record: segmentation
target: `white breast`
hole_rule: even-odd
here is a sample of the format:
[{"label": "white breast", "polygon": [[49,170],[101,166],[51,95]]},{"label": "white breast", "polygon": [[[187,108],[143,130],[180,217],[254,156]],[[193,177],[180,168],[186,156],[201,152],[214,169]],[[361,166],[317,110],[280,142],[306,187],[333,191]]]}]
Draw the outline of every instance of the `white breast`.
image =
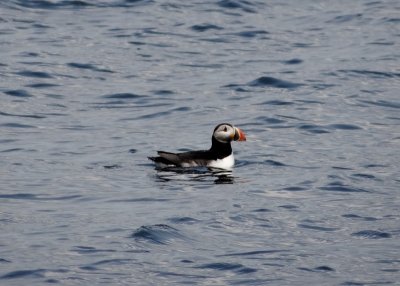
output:
[{"label": "white breast", "polygon": [[234,165],[234,158],[233,153],[230,155],[222,159],[218,159],[214,161],[211,161],[207,166],[212,168],[227,169],[232,169]]}]

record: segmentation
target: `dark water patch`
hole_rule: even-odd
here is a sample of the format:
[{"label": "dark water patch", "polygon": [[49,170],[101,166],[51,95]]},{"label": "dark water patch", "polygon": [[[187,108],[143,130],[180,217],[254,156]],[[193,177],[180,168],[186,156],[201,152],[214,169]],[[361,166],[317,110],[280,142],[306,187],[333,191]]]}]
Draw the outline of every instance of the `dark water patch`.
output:
[{"label": "dark water patch", "polygon": [[217,5],[222,8],[227,9],[236,9],[241,10],[248,13],[255,13],[257,12],[256,8],[253,8],[254,4],[246,0],[222,0],[217,2]]},{"label": "dark water patch", "polygon": [[131,236],[133,238],[137,241],[148,242],[156,244],[168,244],[177,239],[183,239],[183,235],[179,231],[179,230],[165,224],[157,224],[155,225],[142,226],[135,231]]},{"label": "dark water patch", "polygon": [[[237,92],[251,92],[251,90],[243,88],[244,87],[237,87],[233,89]],[[246,98],[242,98],[240,99],[244,99]]]},{"label": "dark water patch", "polygon": [[338,24],[342,23],[346,23],[350,21],[357,20],[361,19],[363,14],[362,13],[358,13],[356,14],[352,14],[336,16],[334,19],[325,22],[327,23]]},{"label": "dark water patch", "polygon": [[303,60],[296,58],[288,60],[281,62],[287,65],[295,65],[300,64],[304,61]]},{"label": "dark water patch", "polygon": [[314,270],[319,271],[335,271],[335,269],[331,267],[323,265],[324,266],[319,266],[315,268],[314,269]]},{"label": "dark water patch", "polygon": [[202,38],[198,40],[212,43],[222,43],[231,44],[232,42],[232,40],[230,38],[226,37],[214,37],[210,38]]},{"label": "dark water patch", "polygon": [[147,43],[139,41],[129,41],[128,43],[133,45],[142,46],[146,45]]},{"label": "dark water patch", "polygon": [[384,107],[394,108],[399,109],[400,107],[400,102],[395,102],[384,100],[371,101],[367,100],[360,100],[360,102],[371,105],[374,105]]},{"label": "dark water patch", "polygon": [[14,271],[7,273],[4,275],[0,277],[0,279],[12,279],[29,277],[36,278],[43,278],[46,271],[43,269],[36,269],[34,270],[22,270]]},{"label": "dark water patch", "polygon": [[140,95],[132,93],[114,93],[116,94],[111,94],[102,96],[103,98],[112,99],[135,99],[148,97],[144,95]]},{"label": "dark water patch", "polygon": [[390,46],[395,45],[395,42],[389,41],[391,42],[386,41],[382,40],[384,41],[377,41],[368,43],[368,44],[373,45],[386,46]]},{"label": "dark water patch", "polygon": [[204,269],[208,269],[220,271],[233,271],[238,274],[243,274],[255,272],[257,271],[257,269],[251,268],[246,267],[241,264],[237,263],[230,263],[221,262],[217,263],[210,263],[195,267],[195,268]]},{"label": "dark water patch", "polygon": [[256,256],[272,254],[286,252],[288,252],[288,250],[258,250],[256,251],[242,252],[225,254],[221,255],[217,255],[216,257],[229,257],[234,256],[232,257],[239,256],[248,256],[252,257]]},{"label": "dark water patch", "polygon": [[74,68],[82,69],[93,70],[91,71],[101,72],[110,73],[114,73],[114,71],[108,69],[100,68],[99,68],[92,64],[84,63],[80,63],[70,62],[72,63],[67,63],[67,66]]},{"label": "dark water patch", "polygon": [[157,95],[166,96],[175,94],[175,92],[170,90],[156,90],[152,91],[152,93]]},{"label": "dark water patch", "polygon": [[400,77],[400,73],[390,72],[373,71],[369,70],[338,70],[338,72],[346,73],[347,74],[353,76],[365,76],[375,78],[393,78]]},{"label": "dark water patch", "polygon": [[106,169],[118,169],[122,168],[122,166],[118,164],[114,164],[112,165],[105,165],[103,166],[105,170]]},{"label": "dark water patch", "polygon": [[40,54],[35,52],[22,52],[18,55],[21,57],[32,57],[37,58],[35,57],[40,57]]},{"label": "dark water patch", "polygon": [[378,180],[380,181],[377,177],[371,174],[357,173],[350,175],[353,177],[364,179]]},{"label": "dark water patch", "polygon": [[19,6],[24,8],[41,9],[47,9],[68,8],[83,8],[87,7],[94,6],[94,5],[86,1],[78,0],[64,0],[55,2],[46,0],[33,0],[31,1],[17,0],[16,3]]},{"label": "dark water patch", "polygon": [[369,191],[362,188],[359,188],[346,185],[341,182],[337,181],[338,182],[333,182],[323,187],[320,187],[319,189],[327,191],[341,192],[350,193],[369,193]]},{"label": "dark water patch", "polygon": [[264,30],[253,30],[251,31],[244,31],[236,33],[234,35],[246,38],[252,38],[256,37],[260,35],[266,35],[270,33]]},{"label": "dark water patch", "polygon": [[191,30],[198,32],[204,32],[210,30],[223,30],[223,28],[219,26],[211,24],[207,24],[208,23],[204,24],[200,24],[191,26]]},{"label": "dark water patch", "polygon": [[98,249],[94,247],[86,246],[76,246],[71,250],[74,252],[76,252],[80,254],[84,254],[101,253],[111,253],[116,252],[116,250],[108,249]]},{"label": "dark water patch", "polygon": [[386,18],[385,16],[384,20],[385,18],[385,22],[392,23],[399,23],[400,22],[400,18]]},{"label": "dark water patch", "polygon": [[85,271],[99,271],[100,269],[94,266],[90,265],[85,265],[87,266],[82,266],[78,268]]},{"label": "dark water patch", "polygon": [[337,85],[335,84],[331,84],[319,83],[317,84],[313,84],[312,87],[316,90],[323,90],[334,87]]},{"label": "dark water patch", "polygon": [[300,267],[297,269],[310,272],[333,272],[336,270],[328,266],[318,266],[320,267],[310,268],[304,267]]},{"label": "dark water patch", "polygon": [[299,42],[295,42],[297,43],[293,43],[292,46],[296,48],[309,48],[313,46],[313,43],[307,43]]},{"label": "dark water patch", "polygon": [[171,200],[169,199],[160,198],[144,197],[140,197],[142,198],[124,199],[116,199],[110,200],[107,202],[125,203],[138,202],[142,203],[157,202],[167,202]]},{"label": "dark water patch", "polygon": [[326,130],[323,126],[319,125],[311,124],[301,124],[303,125],[299,125],[297,128],[311,133],[318,134],[323,134],[330,133],[330,131]]},{"label": "dark water patch", "polygon": [[49,74],[50,73],[38,71],[25,70],[23,71],[18,72],[15,74],[26,77],[40,78],[45,79],[50,79],[54,77]]},{"label": "dark water patch", "polygon": [[35,197],[37,196],[33,194],[21,193],[19,194],[0,194],[0,198],[3,199],[17,199],[29,200],[37,198]]},{"label": "dark water patch", "polygon": [[3,123],[5,124],[0,124],[0,127],[13,128],[37,128],[36,126],[24,124],[14,123]]},{"label": "dark water patch", "polygon": [[49,29],[54,27],[52,27],[47,25],[35,23],[31,26],[34,28],[43,29]]},{"label": "dark water patch", "polygon": [[331,129],[342,130],[361,130],[362,128],[356,125],[348,124],[332,124],[327,126],[327,128]]},{"label": "dark water patch", "polygon": [[38,115],[28,115],[12,114],[4,112],[1,112],[0,110],[0,115],[2,116],[19,117],[26,118],[41,119],[46,118],[46,116]]},{"label": "dark water patch", "polygon": [[273,166],[276,167],[283,167],[287,166],[287,165],[278,161],[272,160],[265,160],[263,163],[267,165]]},{"label": "dark water patch", "polygon": [[351,234],[352,236],[361,238],[372,239],[378,239],[387,238],[391,238],[392,236],[390,233],[373,230],[361,230],[363,231],[356,232]]},{"label": "dark water patch", "polygon": [[31,84],[25,85],[26,87],[37,88],[37,89],[46,88],[56,87],[60,85],[56,84],[46,83],[34,83],[36,84]]},{"label": "dark water patch", "polygon": [[[64,95],[56,94],[47,94],[45,95],[49,98],[58,99],[63,99],[64,97]],[[58,107],[61,107],[66,108],[66,106],[64,105],[59,104]],[[48,106],[55,106],[57,105],[53,105],[51,104]]]},{"label": "dark water patch", "polygon": [[291,186],[293,187],[287,187],[282,189],[282,190],[287,191],[293,192],[302,191],[308,190],[310,188],[295,186]]},{"label": "dark water patch", "polygon": [[127,259],[129,258],[124,259],[120,259],[116,258],[117,259],[108,259],[99,261],[92,264],[93,265],[97,266],[98,265],[119,265],[130,264],[135,259]]},{"label": "dark water patch", "polygon": [[25,90],[19,89],[15,90],[12,90],[4,91],[5,94],[18,97],[32,97],[34,96]]},{"label": "dark water patch", "polygon": [[376,164],[368,164],[363,167],[368,168],[384,168],[388,167],[388,165]]},{"label": "dark water patch", "polygon": [[346,214],[342,215],[342,217],[351,219],[367,221],[376,221],[379,219],[372,217],[365,217],[354,214]]},{"label": "dark water patch", "polygon": [[8,149],[0,151],[0,153],[8,153],[22,151],[25,149],[19,148],[10,148],[12,149]]},{"label": "dark water patch", "polygon": [[249,86],[254,87],[271,87],[278,88],[293,89],[304,85],[305,84],[295,83],[291,82],[271,77],[266,76],[262,76],[246,84]]},{"label": "dark water patch", "polygon": [[253,212],[272,212],[272,210],[265,208],[261,208],[253,210]]},{"label": "dark water patch", "polygon": [[320,226],[313,225],[307,224],[298,224],[298,228],[299,227],[307,229],[315,230],[319,231],[330,232],[339,230],[339,228],[324,227]]},{"label": "dark water patch", "polygon": [[261,104],[266,105],[281,106],[292,105],[295,103],[290,101],[276,100],[270,100],[268,101],[262,102]]},{"label": "dark water patch", "polygon": [[19,193],[15,194],[0,194],[0,198],[5,199],[25,200],[37,200],[50,201],[63,200],[67,200],[79,198],[82,196],[78,195],[74,195],[57,197],[51,197],[39,196],[34,194],[26,193]]}]

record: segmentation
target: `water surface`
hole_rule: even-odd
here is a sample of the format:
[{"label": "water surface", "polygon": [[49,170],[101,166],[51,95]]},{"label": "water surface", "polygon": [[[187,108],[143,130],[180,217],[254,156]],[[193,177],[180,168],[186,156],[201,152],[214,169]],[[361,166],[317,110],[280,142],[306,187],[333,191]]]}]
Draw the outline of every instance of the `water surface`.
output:
[{"label": "water surface", "polygon": [[[101,284],[150,285],[396,285],[400,280],[399,226],[400,68],[399,38],[400,6],[397,1],[339,1],[329,4],[323,1],[195,1],[131,1],[127,0],[37,1],[7,0],[0,3],[0,246],[0,284],[9,285],[96,285]],[[156,170],[146,156],[154,156],[157,150],[178,151],[209,148],[213,127],[222,122],[233,123],[245,131],[248,141],[234,144],[236,167],[228,176],[212,173],[207,170]]]}]

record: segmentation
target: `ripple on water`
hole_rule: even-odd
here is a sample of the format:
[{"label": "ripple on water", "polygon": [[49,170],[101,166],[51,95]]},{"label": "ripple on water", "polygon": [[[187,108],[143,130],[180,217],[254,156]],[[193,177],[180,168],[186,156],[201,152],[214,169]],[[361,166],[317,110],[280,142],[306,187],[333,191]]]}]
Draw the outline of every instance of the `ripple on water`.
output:
[{"label": "ripple on water", "polygon": [[271,87],[280,88],[293,89],[301,86],[305,84],[295,83],[291,82],[271,77],[266,76],[262,76],[252,81],[247,84],[248,86],[257,87]]},{"label": "ripple on water", "polygon": [[135,99],[148,97],[144,95],[140,95],[132,93],[114,93],[116,94],[111,94],[102,96],[103,98],[112,99]]},{"label": "ripple on water", "polygon": [[234,34],[234,35],[246,38],[252,38],[256,37],[260,35],[266,35],[270,33],[264,30],[250,30],[248,31],[242,31]]},{"label": "ripple on water", "polygon": [[5,124],[0,124],[0,127],[13,128],[37,128],[37,126],[30,125],[26,124],[14,123],[3,123]]},{"label": "ripple on water", "polygon": [[24,85],[27,87],[35,88],[39,89],[55,87],[59,86],[58,84],[44,83],[36,83],[32,84]]},{"label": "ripple on water", "polygon": [[321,266],[319,266],[314,268],[300,267],[297,269],[311,272],[331,272],[335,271],[335,269],[325,265]]},{"label": "ripple on water", "polygon": [[[53,276],[62,273],[66,273],[70,272],[66,269],[32,269],[30,270],[20,270],[9,272],[2,276],[0,276],[0,279],[8,279],[27,278],[31,277],[32,278],[44,278],[49,276]],[[47,282],[52,281],[50,282],[58,281],[54,279],[50,279],[45,281]]]},{"label": "ripple on water", "polygon": [[28,92],[28,91],[20,89],[15,89],[17,90],[12,90],[4,91],[4,93],[11,96],[20,97],[33,97],[33,95]]},{"label": "ripple on water", "polygon": [[292,105],[295,103],[291,101],[277,100],[270,100],[268,101],[262,102],[261,104],[266,105],[281,106]]},{"label": "ripple on water", "polygon": [[213,24],[211,24],[205,23],[207,24],[202,24],[194,25],[190,27],[193,31],[200,32],[204,32],[210,30],[220,30],[225,29],[221,27]]},{"label": "ripple on water", "polygon": [[342,217],[356,220],[373,221],[377,221],[378,219],[374,217],[372,217],[366,216],[368,217],[361,216],[354,214],[345,214],[343,215],[342,216]]},{"label": "ripple on water", "polygon": [[373,239],[391,238],[392,236],[390,233],[386,232],[379,231],[375,230],[361,230],[363,231],[356,232],[351,234],[352,236],[360,238]]},{"label": "ripple on water", "polygon": [[268,165],[276,167],[283,167],[287,166],[287,165],[281,162],[273,160],[265,160],[264,163],[266,165]]},{"label": "ripple on water", "polygon": [[297,225],[302,228],[314,230],[319,231],[330,232],[339,230],[339,228],[326,227],[302,223]]},{"label": "ripple on water", "polygon": [[292,59],[286,61],[283,61],[284,64],[291,65],[301,64],[303,61],[303,60],[296,58]]},{"label": "ripple on water", "polygon": [[376,78],[393,78],[400,77],[400,73],[390,72],[375,71],[367,70],[338,70],[338,72],[342,72],[350,76],[357,76],[355,77],[364,76]]},{"label": "ripple on water", "polygon": [[255,13],[257,12],[256,8],[253,8],[254,6],[255,5],[250,2],[245,0],[222,0],[217,2],[217,5],[222,8],[227,9],[241,10],[241,11],[249,13]]},{"label": "ripple on water", "polygon": [[32,115],[16,114],[12,114],[4,112],[1,112],[0,110],[0,115],[4,116],[17,117],[27,118],[40,119],[46,118],[46,116],[40,115]]},{"label": "ripple on water", "polygon": [[25,70],[23,71],[17,72],[16,74],[21,76],[28,77],[38,78],[45,79],[50,79],[54,77],[49,74],[50,73],[38,71]]},{"label": "ripple on water", "polygon": [[384,107],[394,108],[399,109],[400,107],[400,102],[396,102],[384,100],[378,100],[374,101],[366,100],[360,100],[360,102],[371,105],[374,105]]},{"label": "ripple on water", "polygon": [[43,269],[36,269],[34,270],[22,270],[14,271],[7,273],[4,275],[0,277],[0,279],[12,279],[25,277],[42,278],[44,277],[45,270]]},{"label": "ripple on water", "polygon": [[237,263],[218,262],[216,263],[203,264],[194,268],[207,269],[222,271],[232,271],[238,274],[243,274],[252,273],[257,271],[257,269],[246,267],[241,264]]},{"label": "ripple on water", "polygon": [[155,225],[148,225],[142,226],[136,230],[134,232],[131,236],[133,238],[137,241],[154,243],[155,244],[168,244],[177,239],[184,239],[184,237],[179,230],[168,225],[164,224],[157,224]]},{"label": "ripple on water", "polygon": [[72,63],[67,63],[67,66],[74,68],[86,70],[90,70],[98,72],[110,73],[114,73],[114,71],[108,69],[102,68],[100,68],[95,65],[87,63],[80,63],[70,62]]},{"label": "ripple on water", "polygon": [[362,188],[355,187],[343,184],[342,182],[336,181],[337,182],[332,182],[328,184],[325,186],[319,188],[319,189],[327,191],[341,192],[352,193],[366,193],[371,192]]}]

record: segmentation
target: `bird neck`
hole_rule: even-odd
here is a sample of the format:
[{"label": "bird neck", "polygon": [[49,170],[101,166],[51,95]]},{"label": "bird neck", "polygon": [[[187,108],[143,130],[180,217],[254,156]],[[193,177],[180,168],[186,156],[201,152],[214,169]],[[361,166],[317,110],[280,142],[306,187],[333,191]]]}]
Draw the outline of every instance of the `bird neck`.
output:
[{"label": "bird neck", "polygon": [[230,142],[226,143],[223,143],[212,137],[212,145],[210,149],[210,151],[214,153],[218,159],[221,159],[226,157],[232,154],[232,150]]}]

